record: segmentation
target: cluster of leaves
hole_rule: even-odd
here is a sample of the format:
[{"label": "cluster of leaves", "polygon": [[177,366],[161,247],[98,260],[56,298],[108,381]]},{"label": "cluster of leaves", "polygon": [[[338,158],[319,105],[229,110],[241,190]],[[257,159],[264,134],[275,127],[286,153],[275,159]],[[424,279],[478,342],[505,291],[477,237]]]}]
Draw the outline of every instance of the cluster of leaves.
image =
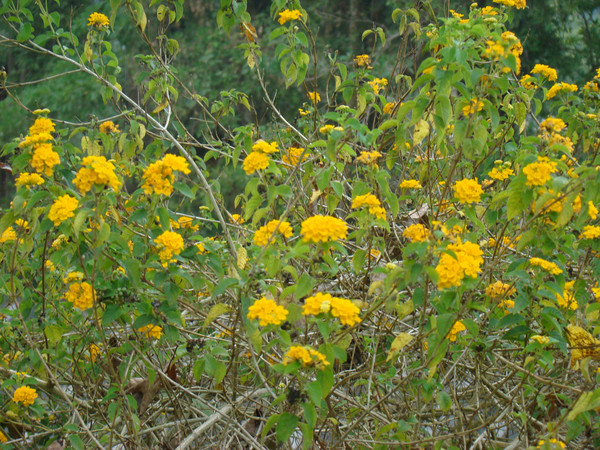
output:
[{"label": "cluster of leaves", "polygon": [[[0,220],[2,396],[2,438],[17,446],[40,446],[66,438],[74,448],[155,445],[186,448],[199,440],[228,447],[272,445],[335,447],[344,445],[384,448],[391,445],[453,447],[514,445],[597,447],[599,342],[592,334],[600,324],[598,192],[600,72],[584,86],[561,84],[552,68],[537,64],[530,74],[521,73],[522,43],[506,28],[525,1],[501,0],[498,5],[460,11],[423,28],[418,9],[395,10],[392,16],[404,41],[392,72],[382,70],[373,54],[390,51],[382,28],[365,31],[376,48],[346,64],[331,58],[319,60],[309,14],[297,1],[272,1],[273,32],[260,40],[244,1],[222,0],[216,22],[228,32],[241,29],[245,62],[255,76],[274,119],[266,126],[228,128],[221,117],[252,106],[244,93],[232,89],[212,103],[180,79],[175,67],[180,44],[168,33],[183,17],[182,1],[115,1],[109,15],[91,14],[86,36],[58,28],[60,17],[35,4],[4,1],[0,10],[11,31],[4,43],[60,61],[94,81],[115,116],[74,125],[55,118],[50,110],[36,110],[29,133],[2,146],[17,176],[15,196]],[[149,44],[138,80],[140,94],[137,99],[122,90],[119,56],[106,39],[116,15],[128,16],[141,41]],[[279,111],[261,71],[266,59],[277,60],[286,87],[307,99],[294,119]],[[226,208],[219,178],[205,163],[213,158],[244,169],[244,186],[236,185],[234,208]],[[195,104],[207,125],[200,134],[190,132],[177,113],[181,100]],[[429,56],[409,72],[408,41],[426,49]],[[260,46],[267,38],[277,48],[271,56]],[[44,32],[33,33],[33,17],[43,20]]]}]

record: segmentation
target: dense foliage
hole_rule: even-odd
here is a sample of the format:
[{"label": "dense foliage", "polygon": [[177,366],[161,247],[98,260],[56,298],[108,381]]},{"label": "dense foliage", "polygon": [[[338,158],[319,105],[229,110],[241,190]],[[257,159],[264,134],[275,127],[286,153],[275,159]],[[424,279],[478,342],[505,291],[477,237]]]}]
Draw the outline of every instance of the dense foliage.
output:
[{"label": "dense foliage", "polygon": [[[6,73],[7,102],[26,111],[27,132],[5,138],[2,152],[14,172],[15,193],[0,220],[0,339],[3,411],[0,416],[0,440],[9,448],[43,447],[58,442],[77,448],[221,447],[386,448],[391,447],[480,448],[587,448],[600,445],[598,425],[600,341],[594,337],[599,326],[600,176],[600,67],[578,85],[542,60],[526,65],[527,44],[509,29],[527,9],[525,0],[498,0],[490,6],[466,5],[438,18],[430,3],[391,11],[388,29],[378,25],[355,31],[368,50],[346,57],[323,49],[313,26],[314,13],[296,1],[274,0],[262,27],[244,1],[222,0],[215,13],[220,39],[238,42],[221,56],[241,59],[244,69],[229,75],[251,77],[259,95],[249,95],[233,81],[214,98],[207,98],[196,75],[177,68],[185,47],[176,35],[192,17],[182,0],[110,1],[110,8],[85,13],[85,27],[69,27],[69,19],[42,2],[2,0],[2,42],[17,56],[63,72],[90,91],[91,117],[72,120],[79,96],[51,92],[65,107],[55,112],[47,97],[20,101]],[[136,67],[123,71],[119,38],[140,49]],[[223,70],[223,62],[215,54],[206,62],[205,73]]]}]

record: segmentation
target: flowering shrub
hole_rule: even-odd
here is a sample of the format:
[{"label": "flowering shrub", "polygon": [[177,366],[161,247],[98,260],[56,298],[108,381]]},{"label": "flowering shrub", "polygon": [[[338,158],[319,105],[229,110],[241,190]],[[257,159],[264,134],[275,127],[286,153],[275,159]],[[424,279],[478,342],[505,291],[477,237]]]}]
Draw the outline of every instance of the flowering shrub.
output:
[{"label": "flowering shrub", "polygon": [[[92,77],[116,115],[84,122],[52,116],[51,108],[34,111],[22,134],[2,147],[14,173],[15,194],[0,220],[0,323],[4,406],[0,440],[16,447],[47,447],[60,438],[73,447],[189,448],[205,442],[211,447],[378,448],[524,448],[528,445],[591,448],[600,446],[599,414],[600,308],[600,227],[599,223],[600,73],[579,90],[542,62],[527,61],[521,39],[508,29],[526,0],[498,0],[482,8],[475,4],[425,25],[430,5],[393,12],[398,30],[390,44],[382,27],[363,31],[372,53],[342,56],[318,52],[309,14],[298,1],[273,0],[269,27],[254,27],[245,1],[221,0],[217,22],[231,37],[263,92],[269,114],[257,114],[247,96],[233,89],[211,102],[177,71],[178,44],[172,30],[183,17],[183,1],[110,1],[112,10],[90,14],[86,36],[73,34],[43,2],[2,3],[6,45],[59,61],[74,76]],[[127,19],[149,48],[138,60],[148,67],[125,83],[111,35],[115,18]],[[278,61],[282,87],[302,93],[296,117],[285,117],[261,68],[269,61]],[[179,111],[184,103],[201,112],[202,131],[190,133]],[[274,119],[230,127],[226,118],[241,110]],[[236,174],[233,199],[225,194],[223,173]],[[378,57],[385,52],[398,58],[391,66]],[[121,87],[137,79],[137,93]]]}]

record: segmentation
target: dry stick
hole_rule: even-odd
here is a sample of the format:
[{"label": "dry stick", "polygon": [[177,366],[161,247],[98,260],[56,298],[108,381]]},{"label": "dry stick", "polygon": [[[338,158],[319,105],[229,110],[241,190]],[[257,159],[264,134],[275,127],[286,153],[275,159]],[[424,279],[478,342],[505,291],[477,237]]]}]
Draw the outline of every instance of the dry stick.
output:
[{"label": "dry stick", "polygon": [[[128,96],[120,89],[84,65],[66,56],[61,55],[37,45],[29,40],[29,44],[35,49],[41,53],[52,56],[63,61],[70,63],[107,86],[139,112],[146,117],[151,124],[163,133],[164,137],[175,146],[190,164],[201,182],[215,211],[220,224],[223,230],[231,252],[234,261],[237,259],[237,252],[226,223],[221,212],[221,208],[215,197],[211,187],[206,178],[188,151],[184,149],[178,140],[169,132],[167,128],[151,116],[136,102]],[[28,49],[28,47],[20,43],[10,40],[16,45]],[[0,38],[8,39],[0,35]]]}]

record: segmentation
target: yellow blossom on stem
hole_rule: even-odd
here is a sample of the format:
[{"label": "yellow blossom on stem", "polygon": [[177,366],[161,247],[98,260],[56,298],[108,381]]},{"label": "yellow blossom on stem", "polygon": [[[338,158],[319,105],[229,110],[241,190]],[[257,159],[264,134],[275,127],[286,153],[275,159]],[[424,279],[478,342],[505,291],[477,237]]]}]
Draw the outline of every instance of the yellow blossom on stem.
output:
[{"label": "yellow blossom on stem", "polygon": [[279,151],[277,142],[273,141],[274,142],[269,143],[261,139],[254,143],[252,147],[252,151],[254,152],[258,152],[266,154],[269,154],[274,153]]},{"label": "yellow blossom on stem", "polygon": [[61,223],[69,218],[74,217],[74,210],[78,207],[79,203],[77,199],[67,194],[62,196],[58,197],[51,207],[49,211],[48,217],[54,224],[56,226],[60,225]]},{"label": "yellow blossom on stem", "polygon": [[589,226],[585,226],[583,231],[578,238],[583,239],[595,239],[600,237],[600,226],[596,226],[588,225]]},{"label": "yellow blossom on stem", "polygon": [[466,330],[466,326],[461,322],[463,321],[456,321],[453,325],[448,335],[447,334],[447,339],[452,342],[455,342],[459,333],[465,330]]},{"label": "yellow blossom on stem", "polygon": [[538,161],[527,165],[523,168],[523,172],[527,178],[526,186],[541,186],[551,179],[551,174],[557,172],[557,163],[553,162],[550,162],[549,158],[538,156]]},{"label": "yellow blossom on stem", "polygon": [[360,310],[351,300],[347,299],[334,297],[329,294],[319,293],[316,294],[305,299],[305,303],[303,307],[303,315],[317,315],[321,313],[329,313],[334,317],[338,318],[343,325],[353,326],[354,325],[361,322],[361,318],[359,316]]},{"label": "yellow blossom on stem", "polygon": [[325,355],[311,348],[306,346],[295,345],[290,347],[283,360],[283,365],[287,365],[295,361],[300,361],[304,367],[310,367],[314,366],[321,370],[330,364],[326,359]]},{"label": "yellow blossom on stem", "polygon": [[190,173],[189,165],[183,157],[172,154],[166,154],[162,159],[150,164],[143,174],[142,178],[144,181],[142,187],[147,195],[153,193],[165,195],[171,195],[173,188],[172,184],[174,180],[174,176],[173,172],[178,171],[186,174]]},{"label": "yellow blossom on stem", "polygon": [[454,193],[456,198],[462,203],[472,203],[479,202],[483,192],[482,188],[477,179],[470,179],[466,178],[456,182],[453,187]]},{"label": "yellow blossom on stem", "polygon": [[412,224],[405,229],[402,234],[406,238],[413,242],[423,242],[429,239],[430,234],[428,229],[424,225],[420,224]]},{"label": "yellow blossom on stem", "polygon": [[272,235],[277,232],[282,235],[286,238],[290,238],[293,234],[293,230],[289,222],[285,221],[280,221],[278,218],[269,222],[256,231],[253,240],[255,245],[261,246],[265,246],[268,242]]},{"label": "yellow blossom on stem", "polygon": [[31,173],[23,172],[18,177],[15,182],[16,186],[28,186],[26,187],[44,184],[45,180],[41,176],[36,173]]},{"label": "yellow blossom on stem", "polygon": [[550,273],[554,275],[560,275],[563,271],[554,263],[537,257],[533,257],[529,259],[529,263],[533,266],[539,267]]},{"label": "yellow blossom on stem", "polygon": [[418,180],[411,179],[409,180],[404,180],[400,183],[399,187],[402,189],[422,189],[422,186]]},{"label": "yellow blossom on stem", "polygon": [[298,10],[292,10],[286,9],[278,13],[279,17],[278,21],[280,25],[283,25],[289,21],[297,20],[301,18],[302,16],[302,12]]},{"label": "yellow blossom on stem", "polygon": [[550,99],[554,98],[557,94],[564,91],[569,92],[576,92],[578,89],[577,85],[561,82],[553,85],[548,91],[546,95],[546,99]]},{"label": "yellow blossom on stem", "polygon": [[468,116],[482,110],[484,106],[484,103],[480,100],[476,99],[472,99],[470,103],[463,107],[462,110],[464,116]]},{"label": "yellow blossom on stem", "polygon": [[376,95],[379,94],[379,91],[388,84],[388,80],[384,78],[376,78],[373,80],[368,82],[368,83],[371,87]]},{"label": "yellow blossom on stem", "polygon": [[565,283],[564,289],[562,295],[557,293],[556,297],[557,301],[560,307],[567,308],[574,310],[577,310],[578,304],[574,297],[574,293],[572,291],[575,281],[570,281]]},{"label": "yellow blossom on stem", "polygon": [[118,179],[115,173],[115,167],[113,163],[109,161],[103,156],[88,156],[83,159],[82,163],[83,167],[78,172],[73,183],[82,194],[86,194],[94,185],[101,185],[110,186],[116,192],[120,189],[121,183]]},{"label": "yellow blossom on stem", "polygon": [[596,220],[597,216],[599,211],[598,210],[595,206],[592,201],[589,201],[588,204],[588,214],[592,220]]},{"label": "yellow blossom on stem", "polygon": [[150,339],[150,338],[158,340],[162,337],[163,331],[162,327],[157,325],[152,324],[148,324],[148,325],[142,327],[137,330],[139,332],[145,336],[146,338]]},{"label": "yellow blossom on stem", "polygon": [[549,337],[545,336],[538,335],[534,335],[532,336],[531,336],[530,340],[538,343],[544,345],[549,343]]},{"label": "yellow blossom on stem", "polygon": [[370,68],[369,65],[371,63],[371,59],[369,55],[367,54],[361,54],[363,55],[358,55],[354,58],[354,62],[360,67],[365,67]]},{"label": "yellow blossom on stem", "polygon": [[247,317],[251,320],[259,319],[259,326],[275,325],[279,325],[286,321],[289,311],[282,306],[278,304],[273,300],[262,297],[254,302],[249,308]]},{"label": "yellow blossom on stem", "polygon": [[550,81],[556,81],[557,79],[557,74],[556,70],[546,65],[542,64],[536,64],[530,73],[533,74],[539,74],[543,76]]},{"label": "yellow blossom on stem", "polygon": [[174,255],[178,255],[183,249],[184,245],[183,237],[179,234],[175,232],[169,231],[165,231],[153,241],[158,246],[160,259],[164,262],[169,262]]},{"label": "yellow blossom on stem", "polygon": [[308,152],[304,148],[298,147],[289,147],[286,152],[282,158],[283,163],[294,167],[300,163],[305,162],[308,158]]},{"label": "yellow blossom on stem", "polygon": [[96,296],[95,291],[89,283],[85,282],[75,282],[70,285],[68,290],[65,294],[65,299],[72,303],[75,308],[82,310],[86,310],[90,308],[94,305],[94,301]]},{"label": "yellow blossom on stem", "polygon": [[331,216],[317,215],[304,220],[301,225],[301,232],[304,242],[312,242],[316,243],[320,242],[337,241],[341,239],[346,239],[348,229],[347,224],[342,220]]},{"label": "yellow blossom on stem", "polygon": [[512,287],[508,284],[502,282],[498,280],[498,281],[487,286],[485,291],[487,295],[493,299],[493,300],[497,300],[504,297],[508,297],[516,293],[516,289]]},{"label": "yellow blossom on stem", "polygon": [[321,98],[319,93],[315,91],[311,91],[307,93],[308,97],[312,103],[317,103],[321,101]]},{"label": "yellow blossom on stem", "polygon": [[115,123],[109,120],[104,122],[99,126],[99,131],[105,134],[116,133],[120,131],[118,127],[118,125],[114,124]]},{"label": "yellow blossom on stem", "polygon": [[377,167],[377,160],[382,157],[381,153],[377,151],[373,151],[371,152],[363,151],[356,159],[356,161],[366,165],[371,165]]},{"label": "yellow blossom on stem", "polygon": [[29,406],[33,404],[38,396],[36,391],[37,390],[28,386],[22,386],[17,388],[13,394],[12,401],[16,403],[21,403],[25,406]]},{"label": "yellow blossom on stem", "polygon": [[60,163],[60,158],[57,152],[54,151],[51,143],[40,143],[34,145],[34,151],[30,163],[33,168],[39,173],[43,173],[47,176],[52,176],[54,171],[54,166]]},{"label": "yellow blossom on stem", "polygon": [[108,17],[102,13],[94,12],[89,16],[88,21],[88,26],[97,28],[99,29],[104,28],[109,26],[110,24]]},{"label": "yellow blossom on stem", "polygon": [[29,132],[31,136],[38,135],[43,133],[50,134],[55,131],[55,124],[50,119],[43,117],[38,117],[35,121],[33,125],[29,128]]},{"label": "yellow blossom on stem", "polygon": [[243,165],[243,169],[247,175],[249,175],[257,171],[266,169],[269,165],[270,159],[265,153],[252,151],[244,160]]}]

